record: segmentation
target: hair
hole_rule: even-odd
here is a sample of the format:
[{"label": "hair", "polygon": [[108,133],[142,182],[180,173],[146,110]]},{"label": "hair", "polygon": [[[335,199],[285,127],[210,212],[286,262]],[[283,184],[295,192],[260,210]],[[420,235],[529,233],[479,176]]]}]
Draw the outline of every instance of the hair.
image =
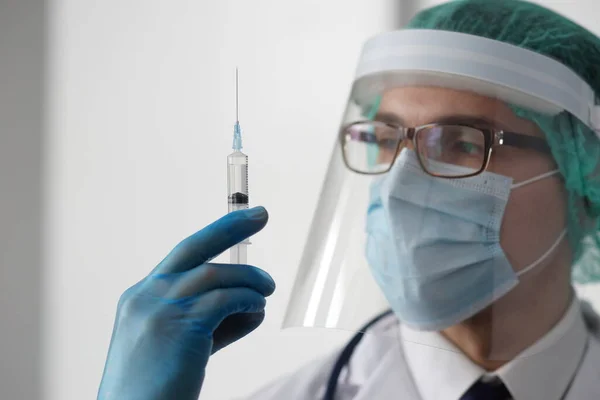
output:
[{"label": "hair", "polygon": [[[568,67],[586,81],[598,96],[600,92],[600,39],[591,32],[562,15],[536,4],[519,0],[455,0],[421,11],[407,25],[406,29],[429,29],[451,31],[479,36],[518,46],[549,57]],[[518,116],[535,122],[545,134],[564,180],[568,195],[568,232],[573,254],[573,275],[575,280],[581,283],[600,281],[600,137],[577,118],[565,111],[555,116],[550,116],[508,104]]]}]

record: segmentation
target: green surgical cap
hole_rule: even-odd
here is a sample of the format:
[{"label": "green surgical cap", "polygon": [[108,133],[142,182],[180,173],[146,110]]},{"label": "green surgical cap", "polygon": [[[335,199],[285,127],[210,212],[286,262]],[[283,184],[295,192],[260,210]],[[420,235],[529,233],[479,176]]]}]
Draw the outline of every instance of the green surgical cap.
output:
[{"label": "green surgical cap", "polygon": [[[571,69],[589,84],[596,93],[600,95],[600,39],[589,31],[563,16],[536,4],[518,0],[463,0],[449,2],[420,12],[409,23],[407,28],[444,30],[481,36],[525,48],[555,59]],[[519,107],[510,105],[517,115],[535,122],[545,134],[564,180],[568,195],[568,233],[574,257],[573,279],[579,283],[600,282],[600,164],[600,140],[590,128],[566,111],[554,116],[550,116]]]}]

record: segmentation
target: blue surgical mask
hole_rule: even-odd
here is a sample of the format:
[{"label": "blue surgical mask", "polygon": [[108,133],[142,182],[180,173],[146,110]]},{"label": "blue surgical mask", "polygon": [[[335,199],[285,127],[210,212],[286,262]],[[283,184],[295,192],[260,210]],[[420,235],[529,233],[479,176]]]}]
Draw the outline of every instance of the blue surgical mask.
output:
[{"label": "blue surgical mask", "polygon": [[[552,247],[535,262],[516,274],[500,245],[500,230],[505,208],[512,190],[559,173],[555,170],[513,186],[511,178],[488,172],[472,177],[459,179],[443,179],[430,176],[423,171],[414,152],[405,148],[398,157],[391,171],[373,184],[367,218],[367,240],[366,253],[373,275],[394,311],[403,323],[417,330],[441,330],[467,319],[499,299],[518,284],[519,276],[536,267],[553,252],[565,235],[564,230]],[[447,164],[448,169],[461,169]]]}]

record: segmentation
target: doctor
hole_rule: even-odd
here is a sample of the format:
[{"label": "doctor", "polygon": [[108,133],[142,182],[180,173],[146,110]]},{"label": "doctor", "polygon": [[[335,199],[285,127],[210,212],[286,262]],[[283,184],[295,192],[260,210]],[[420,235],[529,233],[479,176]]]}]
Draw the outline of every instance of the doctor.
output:
[{"label": "doctor", "polygon": [[[575,400],[600,399],[600,322],[588,306],[574,295],[571,280],[600,280],[600,260],[594,259],[600,212],[600,106],[596,106],[600,89],[600,40],[578,25],[542,7],[522,1],[465,0],[448,3],[420,12],[405,30],[376,36],[365,45],[339,135],[338,156],[348,174],[362,174],[369,190],[367,208],[351,211],[366,214],[366,261],[391,310],[369,322],[346,347],[261,390],[250,399],[347,399],[468,400],[474,399]],[[149,275],[125,292],[121,298],[98,399],[197,399],[210,355],[250,333],[263,321],[266,299],[276,287],[268,273],[251,266],[213,264],[210,259],[265,227],[268,215],[261,207],[230,214],[181,242]],[[346,196],[340,190],[333,194],[324,191],[324,196]],[[353,294],[354,301],[369,301]],[[303,293],[300,282],[294,292]]]}]

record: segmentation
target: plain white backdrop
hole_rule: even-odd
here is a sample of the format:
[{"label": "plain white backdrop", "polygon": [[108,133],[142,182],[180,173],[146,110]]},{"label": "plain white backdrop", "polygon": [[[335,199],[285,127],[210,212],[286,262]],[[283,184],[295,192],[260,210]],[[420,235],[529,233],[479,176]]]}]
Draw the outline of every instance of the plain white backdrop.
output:
[{"label": "plain white backdrop", "polygon": [[[1,292],[11,294],[2,297],[2,317],[10,337],[3,340],[9,359],[37,352],[23,322],[31,304],[18,297],[37,282],[42,286],[42,298],[43,398],[48,400],[95,399],[111,334],[119,294],[146,275],[177,242],[227,212],[225,160],[230,150],[235,111],[234,70],[240,67],[240,115],[246,152],[250,158],[251,205],[265,205],[272,217],[265,230],[253,238],[248,261],[270,272],[279,286],[267,305],[267,319],[256,332],[211,358],[201,399],[224,400],[246,394],[345,342],[350,333],[324,330],[279,331],[281,322],[351,82],[359,50],[367,36],[394,28],[405,16],[400,16],[405,0],[252,1],[234,0],[59,0],[26,2],[47,19],[48,35],[36,35],[33,46],[22,33],[41,26],[38,19],[18,19],[35,14],[21,6],[26,0],[0,0],[0,38],[9,38],[8,46],[43,54],[47,62],[44,103],[44,126],[27,128],[45,132],[36,145],[42,150],[43,167],[36,173],[43,184],[43,273],[37,278],[5,272],[29,250],[26,236],[13,243],[14,258],[3,258]],[[599,34],[600,3],[596,1],[547,1],[542,1]],[[32,377],[19,372],[0,386],[0,398],[19,398],[19,386],[33,385]],[[4,147],[3,157],[12,156],[14,160],[41,159],[27,144],[19,147]],[[14,205],[32,198],[32,193],[15,191]],[[23,66],[39,65],[36,57],[14,57]],[[10,91],[0,90],[2,104],[15,103]],[[19,82],[40,74],[24,68]],[[16,75],[3,70],[1,82],[10,82]],[[18,102],[20,109],[31,112],[31,101]],[[15,365],[3,358],[3,374]],[[442,1],[420,1],[424,7]],[[20,167],[21,179],[30,179]],[[30,99],[41,94],[32,89]]]},{"label": "plain white backdrop", "polygon": [[51,9],[50,152],[47,174],[49,192],[48,273],[45,281],[47,329],[45,336],[45,393],[49,399],[91,399],[97,392],[119,295],[147,274],[176,243],[227,212],[226,181],[226,156],[230,153],[235,112],[235,66],[240,70],[240,116],[246,153],[250,156],[249,170],[251,205],[264,205],[270,212],[270,224],[252,240],[248,261],[270,272],[279,286],[268,302],[266,321],[253,335],[211,358],[201,399],[218,400],[245,394],[335,346],[349,335],[341,332],[280,332],[280,325],[349,89],[359,51],[366,37],[393,28],[395,4],[389,0],[261,1],[131,0],[125,1],[55,0]]}]

